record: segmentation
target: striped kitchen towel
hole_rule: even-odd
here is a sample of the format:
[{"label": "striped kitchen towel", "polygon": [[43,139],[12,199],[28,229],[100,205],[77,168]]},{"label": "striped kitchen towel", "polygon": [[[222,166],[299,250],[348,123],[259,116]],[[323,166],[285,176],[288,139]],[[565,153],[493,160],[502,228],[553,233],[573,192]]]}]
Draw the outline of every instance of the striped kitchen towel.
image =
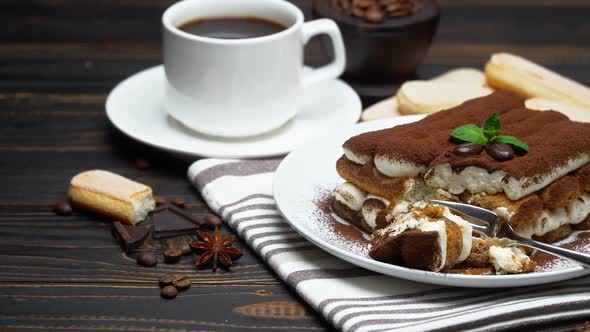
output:
[{"label": "striped kitchen towel", "polygon": [[465,330],[494,331],[513,328],[529,330],[552,324],[590,319],[590,276],[554,285],[549,285],[507,289],[476,289],[445,287],[413,282],[382,275],[357,267],[328,254],[308,242],[291,228],[282,218],[274,203],[272,192],[272,176],[281,159],[245,160],[202,159],[194,163],[188,171],[189,179],[199,190],[211,209],[220,215],[269,265],[276,273],[306,301],[338,329],[344,331],[452,331]]}]

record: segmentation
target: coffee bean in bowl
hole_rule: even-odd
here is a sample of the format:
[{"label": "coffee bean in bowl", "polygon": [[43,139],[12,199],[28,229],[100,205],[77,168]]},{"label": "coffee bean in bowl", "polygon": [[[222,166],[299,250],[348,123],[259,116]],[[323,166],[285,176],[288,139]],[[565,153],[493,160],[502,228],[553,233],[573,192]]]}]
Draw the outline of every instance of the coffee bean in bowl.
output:
[{"label": "coffee bean in bowl", "polygon": [[[352,85],[359,94],[370,101],[376,101],[389,97],[396,88],[396,84],[414,77],[417,68],[425,57],[438,26],[440,10],[436,0],[314,0],[313,12],[314,18],[328,18],[334,20],[341,31],[346,47],[346,68],[342,78]],[[319,38],[328,58],[333,56],[329,42],[323,37]]]}]

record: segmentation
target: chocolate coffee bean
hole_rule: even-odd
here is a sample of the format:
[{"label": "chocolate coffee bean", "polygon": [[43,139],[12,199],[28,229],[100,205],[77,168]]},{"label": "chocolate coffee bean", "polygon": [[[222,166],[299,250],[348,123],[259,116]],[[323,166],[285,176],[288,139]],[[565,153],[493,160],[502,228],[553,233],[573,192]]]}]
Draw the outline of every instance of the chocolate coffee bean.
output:
[{"label": "chocolate coffee bean", "polygon": [[169,248],[165,250],[164,255],[164,259],[167,264],[170,264],[175,263],[179,261],[182,255],[182,251],[180,249],[176,248]]},{"label": "chocolate coffee bean", "polygon": [[465,143],[459,145],[454,148],[453,153],[456,155],[461,156],[465,156],[476,155],[480,153],[484,147],[480,144],[474,143]]},{"label": "chocolate coffee bean", "polygon": [[167,274],[169,275],[165,275],[159,278],[159,283],[160,287],[164,287],[170,285],[172,285],[174,281],[175,281],[177,277],[175,275]]},{"label": "chocolate coffee bean", "polygon": [[170,285],[163,287],[161,291],[161,297],[167,299],[172,299],[176,298],[178,294],[178,290],[173,285]]},{"label": "chocolate coffee bean", "polygon": [[513,148],[509,145],[505,143],[496,143],[486,146],[486,151],[490,156],[496,160],[501,162],[510,160],[514,158],[515,154]]},{"label": "chocolate coffee bean", "polygon": [[55,214],[62,216],[68,216],[72,214],[72,208],[70,204],[66,202],[59,202],[54,205],[52,209]]},{"label": "chocolate coffee bean", "polygon": [[143,266],[150,267],[156,266],[158,262],[157,259],[156,255],[153,254],[148,252],[142,252],[138,254],[137,253],[136,261],[138,264]]},{"label": "chocolate coffee bean", "polygon": [[178,291],[182,291],[187,289],[190,288],[191,284],[191,280],[188,276],[184,275],[180,276],[176,276],[178,277],[173,281],[173,285]]},{"label": "chocolate coffee bean", "polygon": [[222,220],[217,216],[212,214],[208,214],[205,219],[205,221],[206,225],[212,228],[214,228],[219,226],[222,224]]}]

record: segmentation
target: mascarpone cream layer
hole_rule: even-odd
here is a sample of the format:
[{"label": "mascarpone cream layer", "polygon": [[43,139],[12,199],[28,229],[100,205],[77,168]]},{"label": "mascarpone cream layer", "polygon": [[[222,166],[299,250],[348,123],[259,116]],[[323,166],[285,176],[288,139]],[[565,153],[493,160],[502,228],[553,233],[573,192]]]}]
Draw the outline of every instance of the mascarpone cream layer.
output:
[{"label": "mascarpone cream layer", "polygon": [[371,229],[375,229],[377,225],[376,223],[377,215],[382,209],[375,208],[374,204],[369,204],[371,200],[376,200],[382,202],[385,207],[386,207],[391,203],[386,199],[375,195],[369,194],[366,198],[361,210],[365,222]]},{"label": "mascarpone cream layer", "polygon": [[[534,235],[541,236],[566,224],[577,224],[585,220],[585,219],[590,213],[590,193],[583,193],[565,208],[560,208],[552,210],[544,209],[540,217],[532,224],[528,227],[515,230],[516,233],[524,237],[530,238]],[[510,219],[511,215],[500,208],[494,212],[506,219]]]},{"label": "mascarpone cream layer", "polygon": [[[568,173],[590,162],[590,154],[584,153],[577,158],[571,159],[564,165],[555,169],[550,173],[543,176],[534,178],[528,177],[516,179],[501,170],[490,172],[480,167],[470,166],[459,172],[454,171],[449,163],[438,165],[432,168],[416,165],[410,162],[383,155],[375,155],[374,160],[375,167],[381,174],[391,177],[413,177],[425,173],[425,181],[430,187],[443,189],[455,195],[468,191],[473,194],[483,193],[492,194],[504,192],[509,199],[516,200],[541,189]],[[358,154],[344,147],[344,155],[352,162],[363,165],[371,160],[371,156]]]},{"label": "mascarpone cream layer", "polygon": [[523,251],[518,248],[514,247],[507,247],[491,246],[489,250],[490,258],[493,264],[497,274],[518,273],[522,273],[527,265],[530,263],[530,259]]},{"label": "mascarpone cream layer", "polygon": [[586,154],[581,154],[578,158],[570,159],[565,166],[556,168],[550,173],[534,179],[528,177],[519,179],[513,178],[505,172],[501,170],[490,172],[482,168],[471,166],[467,167],[460,172],[455,172],[448,163],[438,165],[428,170],[425,176],[425,180],[428,185],[435,188],[441,188],[448,191],[453,194],[458,195],[465,191],[468,191],[473,194],[483,193],[492,194],[504,192],[509,199],[516,200],[539,190],[545,187],[559,178],[584,165],[590,161],[590,155]]},{"label": "mascarpone cream layer", "polygon": [[360,211],[367,196],[367,193],[361,189],[348,182],[346,182],[338,187],[333,193],[334,199],[341,203],[345,205],[349,208],[355,211]]},{"label": "mascarpone cream layer", "polygon": [[[531,239],[532,235],[541,236],[560,227],[565,224],[577,224],[585,220],[590,214],[590,192],[584,192],[566,207],[552,210],[544,209],[540,217],[532,224],[528,227],[514,230],[520,235]],[[368,204],[364,204],[370,199],[374,199],[382,201],[386,207],[390,205],[390,201],[384,198],[372,194],[368,194],[351,183],[346,182],[334,191],[334,198],[354,211],[361,211],[363,217],[367,225],[373,229],[376,227],[377,214],[381,211]],[[419,184],[414,179],[408,179],[405,186],[407,190],[395,206],[389,207],[389,212],[386,218],[390,222],[394,220],[397,215],[407,213],[409,204],[418,201],[432,199],[432,192],[428,193],[428,188]],[[506,220],[510,220],[513,215],[506,207],[498,207],[494,212]],[[453,219],[454,215],[450,214],[447,218],[458,223],[461,228],[466,231],[466,226],[461,227],[460,223]],[[471,244],[464,243],[464,248],[471,247]]]},{"label": "mascarpone cream layer", "polygon": [[384,155],[376,155],[374,159],[374,163],[377,170],[381,173],[386,176],[393,177],[413,177],[418,175],[425,171],[425,167],[419,166],[412,163],[401,160],[393,159],[391,157]]}]

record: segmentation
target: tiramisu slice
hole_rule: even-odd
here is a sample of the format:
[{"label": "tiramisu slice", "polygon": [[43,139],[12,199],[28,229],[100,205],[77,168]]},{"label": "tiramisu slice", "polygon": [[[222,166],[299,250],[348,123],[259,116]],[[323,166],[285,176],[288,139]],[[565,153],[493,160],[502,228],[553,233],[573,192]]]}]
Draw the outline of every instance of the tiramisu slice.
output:
[{"label": "tiramisu slice", "polygon": [[[488,96],[471,100],[449,110],[433,114],[418,122],[355,136],[344,143],[344,154],[337,163],[337,171],[347,182],[336,190],[333,207],[337,214],[355,223],[380,238],[385,234],[397,234],[401,218],[395,211],[404,211],[403,207],[433,198],[460,201],[493,210],[510,223],[520,235],[550,242],[567,237],[573,229],[588,229],[590,223],[590,124],[571,121],[561,113],[550,111],[535,111],[526,109],[521,98],[509,92],[496,92]],[[505,266],[503,257],[509,254],[522,261],[520,249],[500,250],[487,245],[488,265],[495,266],[496,272],[526,272],[527,268],[518,269]],[[428,269],[435,270],[441,269],[448,270],[451,266],[430,265]],[[398,239],[396,243],[404,243],[403,239],[414,235],[407,234]],[[424,263],[410,263],[402,261],[407,266]],[[415,233],[423,230],[416,226]]]}]

